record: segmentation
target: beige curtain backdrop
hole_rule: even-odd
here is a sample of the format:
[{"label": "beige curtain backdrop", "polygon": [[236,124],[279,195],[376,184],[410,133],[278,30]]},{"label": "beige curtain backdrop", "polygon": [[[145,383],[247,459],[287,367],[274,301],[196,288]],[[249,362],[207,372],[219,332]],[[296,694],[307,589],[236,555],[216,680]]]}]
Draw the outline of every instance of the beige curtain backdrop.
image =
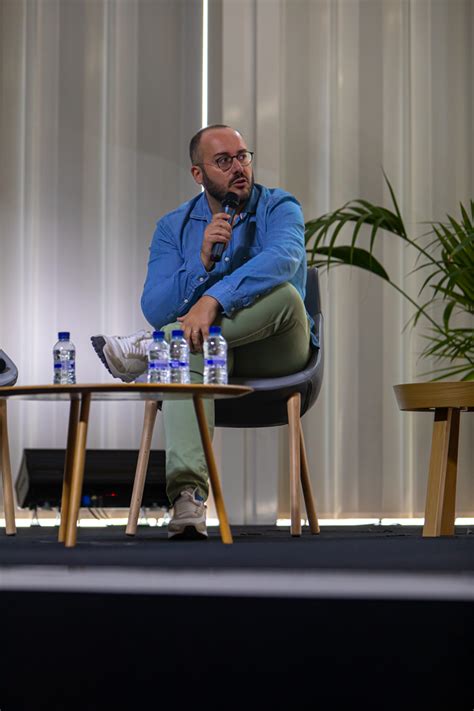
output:
[{"label": "beige curtain backdrop", "polygon": [[[52,348],[59,330],[69,330],[77,349],[77,378],[83,382],[101,382],[111,379],[90,346],[89,336],[98,333],[128,333],[146,325],[139,302],[145,277],[149,243],[159,217],[196,192],[189,171],[187,151],[190,136],[201,127],[202,16],[200,4],[189,0],[130,0],[0,0],[0,144],[1,166],[0,218],[0,345],[19,366],[19,382],[27,384],[52,382]],[[13,472],[17,474],[23,448],[65,446],[68,412],[67,404],[11,402],[9,413]],[[143,416],[141,405],[118,403],[92,406],[88,442],[90,448],[137,448]],[[163,445],[158,426],[154,444]]]},{"label": "beige curtain backdrop", "polygon": [[[382,167],[393,182],[410,234],[420,234],[427,229],[419,222],[444,218],[447,211],[455,212],[459,202],[474,197],[473,39],[474,3],[466,0],[211,0],[216,26],[211,34],[211,53],[223,60],[211,63],[211,120],[223,120],[241,128],[256,153],[256,175],[263,183],[288,189],[300,199],[307,220],[342,205],[347,200],[360,197],[390,205],[388,192],[383,183]],[[397,383],[414,381],[430,364],[417,361],[423,344],[420,334],[402,331],[411,313],[399,295],[372,276],[342,267],[322,277],[322,298],[325,316],[326,368],[323,388],[316,406],[303,418],[319,512],[326,517],[418,516],[424,509],[432,419],[430,414],[400,414],[391,387]],[[241,442],[247,457],[244,517],[264,521],[275,509],[275,478],[279,472],[279,515],[288,516],[286,435],[278,431],[241,433]],[[474,514],[474,420],[468,414],[462,418],[459,479],[457,503],[458,513]],[[406,277],[414,266],[413,257],[396,239],[387,236],[377,253],[391,275],[414,296],[421,282]],[[230,481],[238,481],[238,465],[225,461]],[[235,435],[224,432],[223,451]]]},{"label": "beige curtain backdrop", "polygon": [[[188,170],[187,143],[201,124],[201,2],[193,0],[0,0],[0,306],[0,345],[18,362],[21,383],[51,382],[51,350],[58,330],[70,329],[78,350],[78,379],[91,382],[109,379],[88,343],[91,333],[126,333],[144,325],[139,305],[150,240],[157,218],[196,192]],[[241,129],[256,152],[256,179],[270,186],[281,186],[300,198],[307,220],[358,196],[388,204],[382,166],[394,184],[407,223],[414,233],[422,220],[439,219],[473,195],[473,2],[461,0],[209,0],[209,121],[226,121]],[[402,330],[411,313],[400,297],[371,276],[340,268],[321,278],[326,335],[326,368],[322,395],[304,423],[319,513],[324,517],[418,515],[423,511],[432,416],[398,413],[391,386],[416,379],[425,367],[416,360],[422,344],[420,336]],[[215,441],[231,521],[264,524],[288,513],[286,432],[277,430],[218,430]],[[65,446],[67,406],[35,403],[10,404],[13,467],[16,473],[23,448]],[[88,446],[99,448],[137,448],[141,425],[142,407],[118,403],[94,406]],[[462,417],[458,513],[474,512],[473,421],[468,414]],[[407,278],[414,258],[390,237],[377,253],[391,274],[415,295],[418,282]],[[162,434],[158,426],[154,445],[162,447]]]}]

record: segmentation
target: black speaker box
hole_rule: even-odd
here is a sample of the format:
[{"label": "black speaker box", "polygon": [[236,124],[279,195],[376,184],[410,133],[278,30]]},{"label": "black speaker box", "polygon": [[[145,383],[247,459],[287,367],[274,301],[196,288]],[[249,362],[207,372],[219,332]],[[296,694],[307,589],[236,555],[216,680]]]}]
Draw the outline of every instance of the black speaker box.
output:
[{"label": "black speaker box", "polygon": [[[87,450],[85,462],[84,480],[81,505],[85,507],[115,508],[129,507],[138,455],[138,450]],[[65,455],[65,449],[25,449],[18,477],[15,485],[18,505],[27,508],[44,507],[60,507]],[[148,507],[169,507],[166,495],[165,454],[163,450],[150,451],[150,455],[142,505]]]}]

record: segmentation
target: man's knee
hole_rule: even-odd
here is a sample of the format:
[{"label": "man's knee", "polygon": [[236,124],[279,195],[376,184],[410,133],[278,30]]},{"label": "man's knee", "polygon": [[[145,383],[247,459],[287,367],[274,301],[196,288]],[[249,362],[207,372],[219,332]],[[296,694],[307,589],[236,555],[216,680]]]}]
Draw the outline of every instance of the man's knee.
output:
[{"label": "man's knee", "polygon": [[279,285],[266,294],[263,298],[274,303],[281,312],[299,314],[304,314],[306,310],[303,299],[295,287],[290,282],[286,282]]},{"label": "man's knee", "polygon": [[269,293],[278,292],[279,296],[289,300],[296,303],[301,303],[302,299],[298,291],[290,282],[285,282],[279,285]]}]

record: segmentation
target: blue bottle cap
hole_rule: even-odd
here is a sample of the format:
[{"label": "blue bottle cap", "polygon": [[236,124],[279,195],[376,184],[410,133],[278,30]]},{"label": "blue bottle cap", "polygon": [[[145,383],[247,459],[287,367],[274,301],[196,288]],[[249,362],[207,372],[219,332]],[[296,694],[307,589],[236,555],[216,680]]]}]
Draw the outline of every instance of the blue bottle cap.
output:
[{"label": "blue bottle cap", "polygon": [[153,339],[156,340],[162,340],[165,338],[165,334],[164,331],[153,331]]},{"label": "blue bottle cap", "polygon": [[211,326],[209,330],[210,335],[215,334],[221,334],[221,327],[217,326]]},{"label": "blue bottle cap", "polygon": [[62,341],[63,340],[64,340],[68,341],[70,338],[70,332],[58,332],[58,339]]},{"label": "blue bottle cap", "polygon": [[180,337],[184,335],[184,331],[182,330],[178,330],[172,330],[172,337]]}]

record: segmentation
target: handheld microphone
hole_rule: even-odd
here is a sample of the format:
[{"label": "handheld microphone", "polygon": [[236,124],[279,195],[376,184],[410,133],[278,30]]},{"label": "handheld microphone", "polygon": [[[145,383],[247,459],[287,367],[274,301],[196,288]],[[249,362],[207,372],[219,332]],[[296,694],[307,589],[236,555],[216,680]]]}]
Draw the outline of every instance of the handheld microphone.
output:
[{"label": "handheld microphone", "polygon": [[[239,203],[238,195],[232,192],[228,192],[225,196],[222,205],[223,211],[230,216],[230,221],[231,226],[236,213]],[[213,262],[217,262],[221,261],[222,255],[226,244],[221,242],[217,242],[213,244],[210,258]]]}]

